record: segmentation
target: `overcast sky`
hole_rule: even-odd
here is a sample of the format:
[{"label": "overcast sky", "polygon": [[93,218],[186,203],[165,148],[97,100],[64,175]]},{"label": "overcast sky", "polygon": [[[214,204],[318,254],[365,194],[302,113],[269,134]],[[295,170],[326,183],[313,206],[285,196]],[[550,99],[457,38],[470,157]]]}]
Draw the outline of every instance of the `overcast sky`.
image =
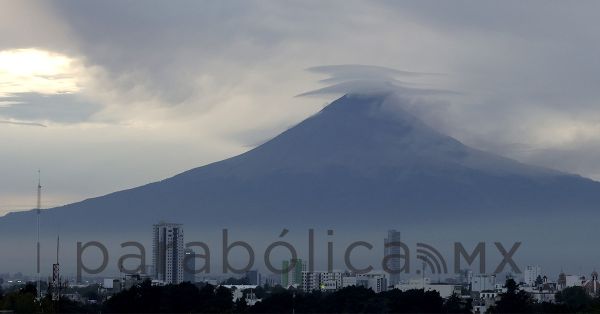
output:
[{"label": "overcast sky", "polygon": [[[451,91],[410,108],[430,124],[470,145],[527,162],[600,179],[600,31],[600,2],[470,1],[295,1],[176,1],[0,1],[0,213],[34,207],[37,169],[41,168],[46,208],[163,179],[182,171],[244,152],[321,109],[334,95],[295,96],[349,79],[370,78],[372,69],[381,77],[419,88]],[[366,68],[356,74],[355,67],[342,67],[328,80],[331,71],[313,67],[342,64],[372,65],[400,71]],[[412,75],[406,72],[431,73],[427,75]]]}]

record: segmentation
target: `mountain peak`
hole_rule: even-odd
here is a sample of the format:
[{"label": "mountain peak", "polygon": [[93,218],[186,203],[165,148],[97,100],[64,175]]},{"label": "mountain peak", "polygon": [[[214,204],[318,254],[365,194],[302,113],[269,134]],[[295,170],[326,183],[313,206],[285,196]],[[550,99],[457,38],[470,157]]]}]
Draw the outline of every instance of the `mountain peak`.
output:
[{"label": "mountain peak", "polygon": [[417,117],[403,109],[403,99],[391,93],[372,93],[368,94],[346,94],[333,102],[315,114],[267,142],[241,155],[213,164],[208,167],[201,167],[184,174],[184,176],[194,176],[200,173],[228,173],[228,176],[247,178],[258,176],[266,176],[270,173],[305,173],[326,172],[335,169],[356,175],[371,177],[386,173],[395,173],[399,176],[412,173],[419,173],[435,176],[439,173],[479,171],[496,175],[555,175],[559,173],[550,170],[524,165],[515,161],[470,148],[453,138],[445,135],[428,126]]},{"label": "mountain peak", "polygon": [[401,104],[394,103],[389,94],[347,94],[336,100],[319,112],[269,141],[238,158],[250,160],[268,160],[271,167],[278,165],[282,168],[297,169],[307,165],[314,170],[330,167],[346,167],[357,169],[390,166],[406,160],[405,156],[442,145],[450,149],[461,149],[460,143],[435,131],[424,124],[416,117],[401,109]]},{"label": "mountain peak", "polygon": [[[191,170],[162,181],[45,211],[48,230],[57,230],[49,222],[64,223],[60,230],[69,230],[71,242],[92,236],[105,237],[126,230],[132,234],[146,236],[149,226],[161,220],[185,221],[198,236],[207,228],[241,226],[241,230],[249,231],[248,222],[260,221],[261,229],[278,230],[291,224],[295,227],[346,227],[353,232],[362,228],[364,232],[381,232],[381,228],[410,220],[405,227],[437,219],[442,224],[469,216],[469,226],[478,225],[487,226],[500,214],[511,219],[528,220],[527,226],[535,226],[540,217],[567,217],[565,211],[586,214],[595,211],[600,198],[600,184],[590,180],[528,165],[468,147],[460,142],[433,129],[402,108],[402,99],[384,94],[355,95],[349,94],[338,99],[322,110],[267,142],[243,154]],[[29,237],[28,228],[34,220],[34,211],[0,217],[0,237],[7,239]]]},{"label": "mountain peak", "polygon": [[371,119],[395,121],[395,123],[409,124],[413,124],[417,123],[424,127],[418,118],[404,110],[402,102],[405,100],[391,92],[382,92],[376,93],[362,93],[346,94],[325,107],[321,112],[343,119],[353,115],[360,116],[364,119]]}]

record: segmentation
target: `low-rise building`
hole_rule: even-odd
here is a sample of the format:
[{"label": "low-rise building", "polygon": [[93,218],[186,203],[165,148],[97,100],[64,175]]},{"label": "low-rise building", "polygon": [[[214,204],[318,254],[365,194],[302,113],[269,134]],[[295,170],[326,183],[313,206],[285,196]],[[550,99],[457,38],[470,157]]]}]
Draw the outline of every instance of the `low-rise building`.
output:
[{"label": "low-rise building", "polygon": [[372,290],[377,293],[379,293],[387,290],[388,286],[388,283],[387,278],[385,274],[371,273],[369,274],[362,274],[357,277],[359,281],[362,280],[366,280],[367,285],[365,286],[368,288]]},{"label": "low-rise building", "polygon": [[598,273],[594,270],[591,275],[591,279],[587,280],[582,283],[582,286],[588,294],[592,297],[596,297],[600,296],[600,284],[598,280]]},{"label": "low-rise building", "polygon": [[494,275],[482,274],[473,274],[469,281],[471,291],[474,292],[480,292],[486,290],[491,290],[495,289],[496,280],[496,276]]},{"label": "low-rise building", "polygon": [[317,290],[330,291],[334,291],[339,289],[343,287],[343,283],[344,273],[339,271],[330,272],[310,271],[302,271],[302,291],[308,292]]},{"label": "low-rise building", "polygon": [[581,286],[582,286],[582,284],[585,280],[585,276],[579,275],[565,275],[565,284],[564,288],[570,287]]},{"label": "low-rise building", "polygon": [[371,289],[377,293],[387,290],[387,278],[385,274],[376,273],[362,274],[352,274],[348,272],[336,271],[331,272],[317,271],[312,272],[308,271],[304,271],[302,274],[302,290],[308,292],[317,290],[326,291],[334,291],[345,287],[354,286],[362,286]]}]

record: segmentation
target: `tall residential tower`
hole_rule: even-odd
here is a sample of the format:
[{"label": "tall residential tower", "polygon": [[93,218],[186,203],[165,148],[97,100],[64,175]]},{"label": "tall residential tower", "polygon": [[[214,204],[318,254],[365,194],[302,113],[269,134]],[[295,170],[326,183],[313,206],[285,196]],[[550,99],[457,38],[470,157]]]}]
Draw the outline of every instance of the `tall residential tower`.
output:
[{"label": "tall residential tower", "polygon": [[185,249],[184,252],[184,281],[192,283],[196,283],[195,276],[195,252],[191,249]]},{"label": "tall residential tower", "polygon": [[153,230],[153,254],[154,278],[168,284],[178,284],[184,281],[184,269],[183,264],[185,255],[184,246],[184,240],[182,224],[160,222],[159,224],[155,224]]},{"label": "tall residential tower", "polygon": [[[393,230],[388,230],[388,235],[384,242],[384,256],[399,256],[401,253],[401,248],[399,245],[401,241],[400,236],[400,232],[392,229]],[[399,283],[400,279],[401,261],[399,257],[392,257],[387,260],[388,263],[387,266],[390,271],[389,276],[389,280],[388,285],[393,286]]]}]

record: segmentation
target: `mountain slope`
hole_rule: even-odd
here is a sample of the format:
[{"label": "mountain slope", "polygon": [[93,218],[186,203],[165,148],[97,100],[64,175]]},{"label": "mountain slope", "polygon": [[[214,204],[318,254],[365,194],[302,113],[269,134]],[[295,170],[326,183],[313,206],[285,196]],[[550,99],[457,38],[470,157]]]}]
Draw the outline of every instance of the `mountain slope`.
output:
[{"label": "mountain slope", "polygon": [[[596,206],[600,201],[600,183],[582,177],[524,164],[468,147],[452,138],[439,133],[402,109],[394,97],[383,95],[345,95],[316,114],[262,145],[241,155],[187,171],[166,180],[43,211],[43,239],[53,239],[59,229],[61,240],[71,252],[73,262],[76,241],[117,239],[118,243],[134,239],[148,241],[152,223],[162,220],[186,223],[186,237],[208,239],[208,229],[233,228],[247,237],[268,237],[284,228],[326,228],[383,235],[387,228],[415,229],[424,232],[423,237],[436,236],[445,230],[458,241],[486,235],[495,239],[508,235],[531,241],[530,254],[556,260],[565,257],[580,258],[585,246],[594,245],[595,233],[592,224],[598,217]],[[32,257],[32,229],[35,225],[35,211],[8,214],[0,219],[0,252],[17,252],[2,258],[0,266],[17,265],[24,259]],[[548,249],[549,240],[554,246],[561,240],[563,251],[556,253]],[[567,248],[575,251],[564,253]]]},{"label": "mountain slope", "polygon": [[[390,102],[391,97],[383,95],[346,95],[313,116],[257,148],[238,156],[188,171],[166,180],[49,210],[47,214],[66,222],[66,228],[98,231],[122,227],[134,219],[144,228],[159,219],[206,222],[228,225],[242,224],[253,218],[275,223],[285,221],[290,213],[302,211],[309,225],[312,217],[334,218],[340,215],[362,215],[368,213],[374,217],[399,218],[408,213],[415,219],[425,219],[433,215],[447,219],[461,214],[486,215],[496,210],[524,214],[542,211],[549,213],[566,209],[588,211],[600,200],[600,184],[585,178],[527,165],[470,148],[454,139],[439,133]],[[14,213],[0,219],[3,229],[16,222],[28,213]],[[99,223],[90,226],[86,223],[90,218]]]}]

